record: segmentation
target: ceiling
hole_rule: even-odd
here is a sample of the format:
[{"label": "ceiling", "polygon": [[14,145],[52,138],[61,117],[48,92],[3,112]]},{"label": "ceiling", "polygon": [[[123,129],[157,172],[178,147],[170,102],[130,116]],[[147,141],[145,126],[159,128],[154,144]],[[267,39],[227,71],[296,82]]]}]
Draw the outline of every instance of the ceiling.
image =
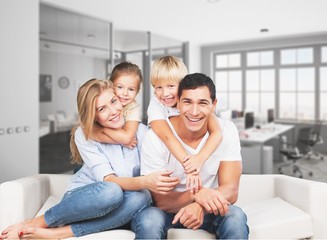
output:
[{"label": "ceiling", "polygon": [[[133,31],[150,31],[153,33],[169,37],[183,41],[187,41],[191,44],[204,45],[234,41],[241,41],[255,39],[304,34],[327,32],[327,13],[326,15],[327,4],[327,0],[219,0],[215,2],[208,0],[40,0],[43,2],[69,10],[73,10],[90,16],[113,22],[114,29],[122,31],[130,30]],[[264,28],[269,29],[269,32],[259,32]]]}]

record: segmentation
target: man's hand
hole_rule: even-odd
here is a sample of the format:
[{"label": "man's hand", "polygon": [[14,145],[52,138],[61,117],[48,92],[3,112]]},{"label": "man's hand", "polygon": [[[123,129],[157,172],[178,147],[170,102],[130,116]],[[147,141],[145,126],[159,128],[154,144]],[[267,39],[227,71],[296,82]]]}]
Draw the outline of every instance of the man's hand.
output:
[{"label": "man's hand", "polygon": [[221,214],[219,215],[223,216],[228,212],[230,203],[225,199],[219,191],[212,189],[202,188],[199,192],[195,194],[195,201],[201,205],[206,211],[210,213],[214,213],[216,215]]},{"label": "man's hand", "polygon": [[169,177],[172,173],[172,171],[163,171],[161,172],[154,172],[149,174],[145,176],[145,180],[146,188],[153,192],[160,194],[166,194],[171,191],[179,184],[180,180],[179,178],[175,177]]},{"label": "man's hand", "polygon": [[195,202],[194,202],[180,209],[180,210],[175,216],[172,223],[175,224],[179,221],[185,227],[189,229],[193,229],[194,230],[199,228],[202,226],[204,217],[204,211],[203,207],[199,204]]}]

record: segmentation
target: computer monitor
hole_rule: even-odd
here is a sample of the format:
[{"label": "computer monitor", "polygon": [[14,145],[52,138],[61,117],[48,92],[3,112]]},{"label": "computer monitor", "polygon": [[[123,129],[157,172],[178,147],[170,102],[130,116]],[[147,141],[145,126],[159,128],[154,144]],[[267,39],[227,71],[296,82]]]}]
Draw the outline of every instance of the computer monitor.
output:
[{"label": "computer monitor", "polygon": [[245,115],[245,124],[244,122],[245,129],[250,128],[254,126],[254,112],[246,112]]},{"label": "computer monitor", "polygon": [[232,110],[231,114],[231,118],[234,119],[238,118],[238,111],[236,110]]},{"label": "computer monitor", "polygon": [[274,121],[274,109],[268,109],[267,112],[267,122],[269,123]]}]

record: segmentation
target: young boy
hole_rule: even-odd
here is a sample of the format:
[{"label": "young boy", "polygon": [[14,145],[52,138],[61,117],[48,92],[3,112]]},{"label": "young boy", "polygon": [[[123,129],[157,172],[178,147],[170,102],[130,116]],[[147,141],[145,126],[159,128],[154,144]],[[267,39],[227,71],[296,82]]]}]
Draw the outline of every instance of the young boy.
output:
[{"label": "young boy", "polygon": [[[191,156],[187,153],[170,129],[166,120],[167,119],[172,116],[179,115],[179,112],[176,107],[178,99],[177,95],[179,82],[181,81],[188,72],[184,63],[179,59],[173,56],[165,56],[155,61],[152,66],[150,76],[151,83],[154,88],[155,97],[151,99],[147,112],[148,116],[148,124],[156,134],[165,144],[170,151],[183,166],[187,175],[186,186],[192,192],[196,192],[200,189],[202,184],[199,175],[200,170],[203,164],[216,149],[222,140],[221,127],[214,114],[211,114],[208,125],[209,133],[209,137],[203,149],[196,155]],[[194,119],[190,121],[198,121]]]},{"label": "young boy", "polygon": [[123,62],[116,65],[112,71],[110,78],[109,80],[113,82],[115,93],[121,103],[123,107],[123,113],[125,120],[125,124],[123,128],[119,129],[101,128],[93,138],[93,140],[100,142],[109,143],[115,143],[125,145],[126,147],[133,148],[137,145],[137,141],[135,137],[138,126],[141,121],[141,110],[140,106],[135,99],[140,89],[140,86],[143,80],[142,73],[139,67],[135,64],[128,62]]}]

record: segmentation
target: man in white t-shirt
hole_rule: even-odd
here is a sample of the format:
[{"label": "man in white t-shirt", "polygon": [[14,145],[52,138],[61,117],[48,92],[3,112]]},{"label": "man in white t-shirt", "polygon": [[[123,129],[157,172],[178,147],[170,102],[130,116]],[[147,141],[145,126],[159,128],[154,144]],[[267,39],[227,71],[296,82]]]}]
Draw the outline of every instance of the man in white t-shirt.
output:
[{"label": "man in white t-shirt", "polygon": [[[152,196],[155,207],[147,208],[135,216],[132,223],[132,228],[136,234],[136,239],[163,239],[167,237],[167,232],[169,228],[203,229],[211,233],[215,234],[216,238],[227,239],[247,239],[249,234],[246,215],[239,207],[231,205],[237,201],[240,177],[242,172],[242,161],[240,151],[240,143],[237,129],[231,121],[219,119],[223,134],[223,140],[217,149],[204,164],[200,173],[203,184],[202,189],[194,194],[186,188],[186,176],[183,167],[174,157],[163,143],[150,128],[143,142],[141,154],[141,174],[146,175],[152,172],[160,170],[173,171],[172,176],[180,177],[180,182],[174,190],[164,195],[152,192]],[[215,87],[213,81],[204,74],[196,73],[187,75],[180,83],[178,93],[179,101],[177,106],[181,115],[170,117],[167,121],[174,134],[191,156],[198,153],[204,145],[209,135],[208,130],[208,117],[214,111],[216,104]],[[164,189],[169,183],[160,186]]]}]

